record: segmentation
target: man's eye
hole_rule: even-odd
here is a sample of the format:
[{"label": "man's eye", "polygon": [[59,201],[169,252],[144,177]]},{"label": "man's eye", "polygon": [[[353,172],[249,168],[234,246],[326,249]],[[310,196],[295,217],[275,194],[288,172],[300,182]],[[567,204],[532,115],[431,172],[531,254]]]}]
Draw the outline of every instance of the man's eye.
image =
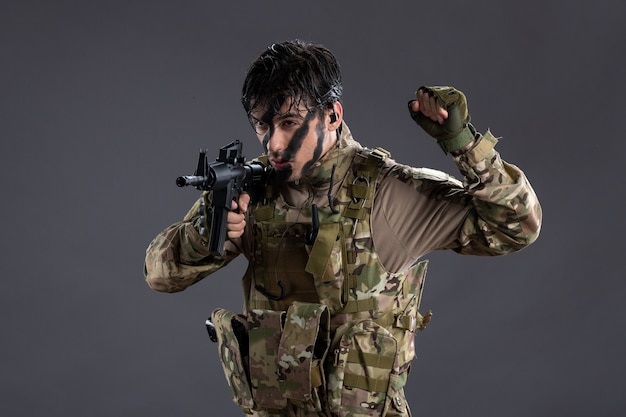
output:
[{"label": "man's eye", "polygon": [[259,121],[257,120],[252,123],[252,125],[254,129],[257,133],[262,133],[267,131],[268,127],[268,126],[265,122]]}]

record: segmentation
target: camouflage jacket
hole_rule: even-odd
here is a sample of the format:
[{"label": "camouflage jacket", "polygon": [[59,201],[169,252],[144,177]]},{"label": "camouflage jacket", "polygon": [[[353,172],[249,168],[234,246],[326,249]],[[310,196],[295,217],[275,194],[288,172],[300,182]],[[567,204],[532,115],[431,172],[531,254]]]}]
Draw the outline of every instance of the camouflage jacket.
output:
[{"label": "camouflage jacket", "polygon": [[[535,240],[540,229],[541,210],[534,193],[520,169],[503,162],[493,148],[497,140],[487,131],[472,149],[455,159],[464,177],[464,183],[438,171],[398,164],[382,151],[363,149],[353,138],[345,123],[339,142],[313,168],[308,176],[294,183],[278,183],[270,179],[263,200],[251,207],[245,234],[239,239],[226,242],[224,257],[211,256],[198,233],[197,202],[182,221],[167,228],[153,240],[146,253],[145,274],[150,286],[160,291],[179,292],[227,264],[241,253],[250,263],[243,280],[244,315],[217,309],[212,316],[218,330],[219,350],[234,401],[247,412],[260,416],[358,415],[405,416],[409,414],[402,389],[414,354],[413,333],[425,323],[418,310],[426,265],[416,261],[431,250],[451,249],[463,254],[496,255],[517,251]],[[314,243],[303,238],[311,231],[312,205],[319,207],[320,229]],[[235,321],[245,328],[248,339],[243,350],[232,326]]]},{"label": "camouflage jacket", "polygon": [[[535,193],[522,171],[515,166],[504,162],[494,148],[497,140],[490,132],[486,132],[472,149],[454,159],[463,176],[462,182],[442,172],[425,168],[414,168],[387,160],[387,173],[378,186],[373,200],[371,217],[373,242],[382,265],[390,272],[400,272],[408,268],[424,255],[434,250],[449,249],[465,255],[500,255],[520,250],[534,241],[539,233],[541,222],[541,209]],[[197,202],[190,210],[183,220],[168,227],[151,242],[146,252],[144,272],[148,284],[155,290],[167,292],[181,291],[221,268],[241,253],[252,259],[252,238],[250,229],[240,240],[225,242],[226,254],[222,257],[211,256],[198,233]],[[336,167],[335,177],[340,178],[347,170],[353,155],[362,148],[352,137],[350,130],[344,123],[338,145],[318,162],[307,177],[300,181],[281,185],[275,184],[287,205],[298,207],[316,202],[320,208],[328,205],[331,166],[339,160],[344,162]],[[335,181],[331,195],[339,189],[339,181]]]}]

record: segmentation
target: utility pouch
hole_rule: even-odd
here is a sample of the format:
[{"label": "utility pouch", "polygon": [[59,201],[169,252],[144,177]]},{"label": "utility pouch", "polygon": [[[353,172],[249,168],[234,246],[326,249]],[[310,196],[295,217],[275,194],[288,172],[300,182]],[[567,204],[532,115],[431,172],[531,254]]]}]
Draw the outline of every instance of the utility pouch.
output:
[{"label": "utility pouch", "polygon": [[279,311],[252,309],[248,315],[249,337],[249,371],[254,401],[257,406],[267,409],[282,409],[288,404],[280,389],[276,365],[283,324],[285,317],[285,312]]},{"label": "utility pouch", "polygon": [[211,316],[211,320],[215,327],[215,332],[217,336],[218,350],[224,373],[232,395],[233,401],[243,409],[247,414],[252,414],[252,409],[254,405],[251,392],[251,388],[246,367],[248,351],[247,328],[247,322],[245,316],[221,309],[216,309]]},{"label": "utility pouch", "polygon": [[278,350],[278,375],[280,387],[283,394],[290,402],[306,409],[311,412],[317,412],[322,411],[322,404],[318,388],[324,385],[324,373],[321,367],[326,357],[330,342],[330,317],[328,309],[325,305],[312,303],[294,302],[287,311],[284,327]]},{"label": "utility pouch", "polygon": [[341,417],[354,416],[384,416],[389,407],[388,394],[394,395],[397,386],[398,346],[397,341],[389,331],[372,320],[368,319],[354,323],[347,323],[338,328],[331,346],[332,354],[326,364],[328,377],[327,386],[328,403],[331,411]]},{"label": "utility pouch", "polygon": [[319,298],[323,304],[327,305],[332,313],[342,310],[348,295],[344,292],[349,289],[344,283],[346,272],[344,271],[346,263],[345,245],[342,236],[342,229],[340,223],[322,223],[313,246],[307,246],[306,248],[309,253],[308,261],[305,267],[305,271],[313,275],[316,289]]}]

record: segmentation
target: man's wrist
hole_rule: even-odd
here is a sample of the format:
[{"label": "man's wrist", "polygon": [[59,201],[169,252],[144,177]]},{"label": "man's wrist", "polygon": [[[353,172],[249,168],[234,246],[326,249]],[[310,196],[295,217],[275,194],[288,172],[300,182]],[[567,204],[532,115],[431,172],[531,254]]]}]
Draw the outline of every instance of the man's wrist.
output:
[{"label": "man's wrist", "polygon": [[474,145],[479,135],[471,123],[468,123],[456,137],[449,139],[437,141],[440,147],[441,147],[445,154],[459,155],[468,150]]},{"label": "man's wrist", "polygon": [[477,137],[474,143],[469,146],[465,149],[453,155],[454,158],[458,160],[473,166],[485,160],[493,157],[495,150],[494,148],[498,141],[489,130],[483,134],[477,134]]},{"label": "man's wrist", "polygon": [[468,151],[470,150],[476,145],[477,141],[478,140],[474,139],[473,140],[462,148],[458,150],[454,151],[451,151],[450,154],[454,156],[459,156],[464,154]]}]

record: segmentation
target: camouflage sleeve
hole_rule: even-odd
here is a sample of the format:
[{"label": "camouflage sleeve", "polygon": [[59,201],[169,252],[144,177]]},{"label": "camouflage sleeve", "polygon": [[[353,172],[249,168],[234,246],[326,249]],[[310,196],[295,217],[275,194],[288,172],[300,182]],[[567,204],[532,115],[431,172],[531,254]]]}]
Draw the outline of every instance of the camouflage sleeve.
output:
[{"label": "camouflage sleeve", "polygon": [[535,193],[521,170],[501,160],[494,147],[497,140],[488,131],[472,149],[454,159],[464,176],[463,182],[440,171],[423,168],[415,168],[390,161],[384,178],[377,189],[372,210],[373,240],[382,263],[390,271],[400,271],[406,269],[422,256],[434,250],[449,249],[468,255],[498,255],[517,251],[533,242],[538,237],[541,221],[541,210]]},{"label": "camouflage sleeve", "polygon": [[144,275],[148,284],[152,289],[163,292],[176,292],[181,291],[221,268],[230,262],[238,255],[238,251],[234,244],[228,241],[226,242],[224,256],[220,257],[211,255],[205,243],[200,236],[197,230],[199,199],[185,216],[183,220],[170,226],[157,235],[149,245],[146,251],[144,266]]},{"label": "camouflage sleeve", "polygon": [[464,189],[469,193],[474,210],[470,210],[461,227],[458,240],[448,247],[464,254],[481,255],[498,255],[520,250],[536,240],[540,230],[542,217],[541,207],[534,191],[523,172],[515,166],[504,162],[494,148],[497,140],[488,130],[472,149],[454,158],[464,178],[463,183]]}]

